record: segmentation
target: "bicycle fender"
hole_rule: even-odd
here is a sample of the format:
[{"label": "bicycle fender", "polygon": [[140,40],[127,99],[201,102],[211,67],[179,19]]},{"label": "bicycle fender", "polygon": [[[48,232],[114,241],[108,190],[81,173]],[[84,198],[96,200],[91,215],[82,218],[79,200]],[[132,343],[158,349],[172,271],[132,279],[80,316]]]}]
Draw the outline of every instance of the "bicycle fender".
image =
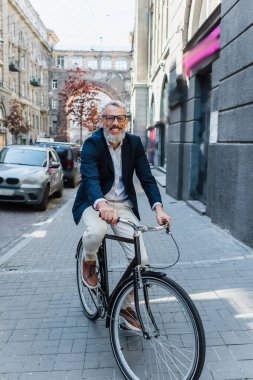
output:
[{"label": "bicycle fender", "polygon": [[[116,297],[119,291],[128,284],[128,283],[133,281],[133,276],[131,276],[124,281],[114,290],[117,290],[113,292],[111,297],[109,303],[107,311],[106,320],[106,328],[110,327],[109,326],[111,315],[112,308],[114,304]],[[147,271],[145,270],[146,271],[142,274],[142,278],[153,276],[161,278],[167,275],[165,273],[148,270]]]},{"label": "bicycle fender", "polygon": [[153,271],[149,270],[148,270],[143,273],[143,277],[148,276],[155,276],[161,278],[165,276],[166,276],[166,274],[162,272]]}]

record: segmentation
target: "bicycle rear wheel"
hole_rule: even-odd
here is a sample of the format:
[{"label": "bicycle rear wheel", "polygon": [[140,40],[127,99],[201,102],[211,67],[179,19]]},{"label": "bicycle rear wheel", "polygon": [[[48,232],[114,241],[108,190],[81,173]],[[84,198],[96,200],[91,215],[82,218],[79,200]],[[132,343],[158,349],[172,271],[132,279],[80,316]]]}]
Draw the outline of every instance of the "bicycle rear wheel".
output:
[{"label": "bicycle rear wheel", "polygon": [[97,289],[90,289],[85,285],[84,284],[82,280],[82,254],[83,248],[82,243],[79,243],[78,248],[76,264],[77,281],[79,294],[82,305],[84,309],[85,314],[89,319],[94,320],[98,319],[99,315],[99,313],[97,305]]},{"label": "bicycle rear wheel", "polygon": [[[148,338],[144,338],[142,331],[138,332],[131,330],[124,325],[120,316],[120,310],[128,305],[134,308],[134,300],[129,304],[133,290],[133,279],[126,283],[118,292],[112,310],[110,324],[110,335],[112,348],[117,362],[126,379],[137,380],[155,379],[192,380],[198,380],[204,364],[205,354],[205,338],[202,323],[197,310],[189,296],[179,285],[169,278],[148,274],[143,274],[143,288],[138,290],[140,312],[145,329],[148,333]],[[147,305],[150,309],[149,313]]]}]

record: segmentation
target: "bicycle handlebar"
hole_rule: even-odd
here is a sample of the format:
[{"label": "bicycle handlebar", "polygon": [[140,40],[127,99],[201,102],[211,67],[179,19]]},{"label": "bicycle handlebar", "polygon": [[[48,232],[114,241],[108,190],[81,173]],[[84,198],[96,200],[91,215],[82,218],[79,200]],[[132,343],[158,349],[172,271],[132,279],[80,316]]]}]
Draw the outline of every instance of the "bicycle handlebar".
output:
[{"label": "bicycle handlebar", "polygon": [[119,222],[129,225],[136,231],[144,232],[155,231],[159,231],[165,229],[166,229],[166,233],[170,234],[169,223],[166,222],[165,224],[156,226],[150,226],[152,227],[142,225],[138,225],[133,222],[123,218],[119,217],[118,219],[118,223]]}]

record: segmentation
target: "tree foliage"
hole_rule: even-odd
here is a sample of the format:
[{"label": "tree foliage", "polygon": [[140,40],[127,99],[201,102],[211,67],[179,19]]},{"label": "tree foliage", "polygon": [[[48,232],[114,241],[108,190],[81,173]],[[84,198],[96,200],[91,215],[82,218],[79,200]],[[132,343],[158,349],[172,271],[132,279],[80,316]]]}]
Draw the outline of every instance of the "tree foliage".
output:
[{"label": "tree foliage", "polygon": [[85,75],[88,72],[78,69],[74,70],[71,70],[68,78],[65,82],[65,86],[63,90],[59,93],[61,100],[66,110],[66,114],[70,116],[70,120],[74,123],[80,126],[80,128],[85,127],[92,131],[96,129],[98,124],[98,107],[99,103],[98,96],[98,92],[94,84],[90,80],[85,79]]},{"label": "tree foliage", "polygon": [[10,108],[10,112],[8,116],[6,118],[4,123],[11,133],[17,137],[19,134],[26,133],[29,131],[30,127],[28,123],[24,120],[22,105],[15,99],[13,99]]}]

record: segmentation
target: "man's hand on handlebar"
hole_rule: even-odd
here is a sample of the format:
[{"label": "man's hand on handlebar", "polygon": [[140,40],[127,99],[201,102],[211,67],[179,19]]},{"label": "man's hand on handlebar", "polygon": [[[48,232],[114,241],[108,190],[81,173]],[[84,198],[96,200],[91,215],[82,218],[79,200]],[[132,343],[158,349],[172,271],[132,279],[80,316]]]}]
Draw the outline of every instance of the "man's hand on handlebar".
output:
[{"label": "man's hand on handlebar", "polygon": [[[117,212],[114,208],[110,207],[106,201],[100,201],[97,205],[97,209],[99,212],[99,216],[108,223],[113,225],[117,224],[119,220]],[[169,231],[171,228],[172,221],[170,216],[163,211],[163,207],[160,204],[155,206],[156,216],[157,221],[159,225],[168,224]]]},{"label": "man's hand on handlebar", "polygon": [[159,225],[161,225],[167,223],[170,231],[172,224],[172,220],[170,216],[164,212],[162,207],[160,204],[155,206],[156,216],[157,221]]},{"label": "man's hand on handlebar", "polygon": [[105,201],[100,201],[97,206],[97,210],[99,211],[100,217],[108,223],[115,225],[118,223],[118,218],[117,211],[109,206],[107,202]]}]

